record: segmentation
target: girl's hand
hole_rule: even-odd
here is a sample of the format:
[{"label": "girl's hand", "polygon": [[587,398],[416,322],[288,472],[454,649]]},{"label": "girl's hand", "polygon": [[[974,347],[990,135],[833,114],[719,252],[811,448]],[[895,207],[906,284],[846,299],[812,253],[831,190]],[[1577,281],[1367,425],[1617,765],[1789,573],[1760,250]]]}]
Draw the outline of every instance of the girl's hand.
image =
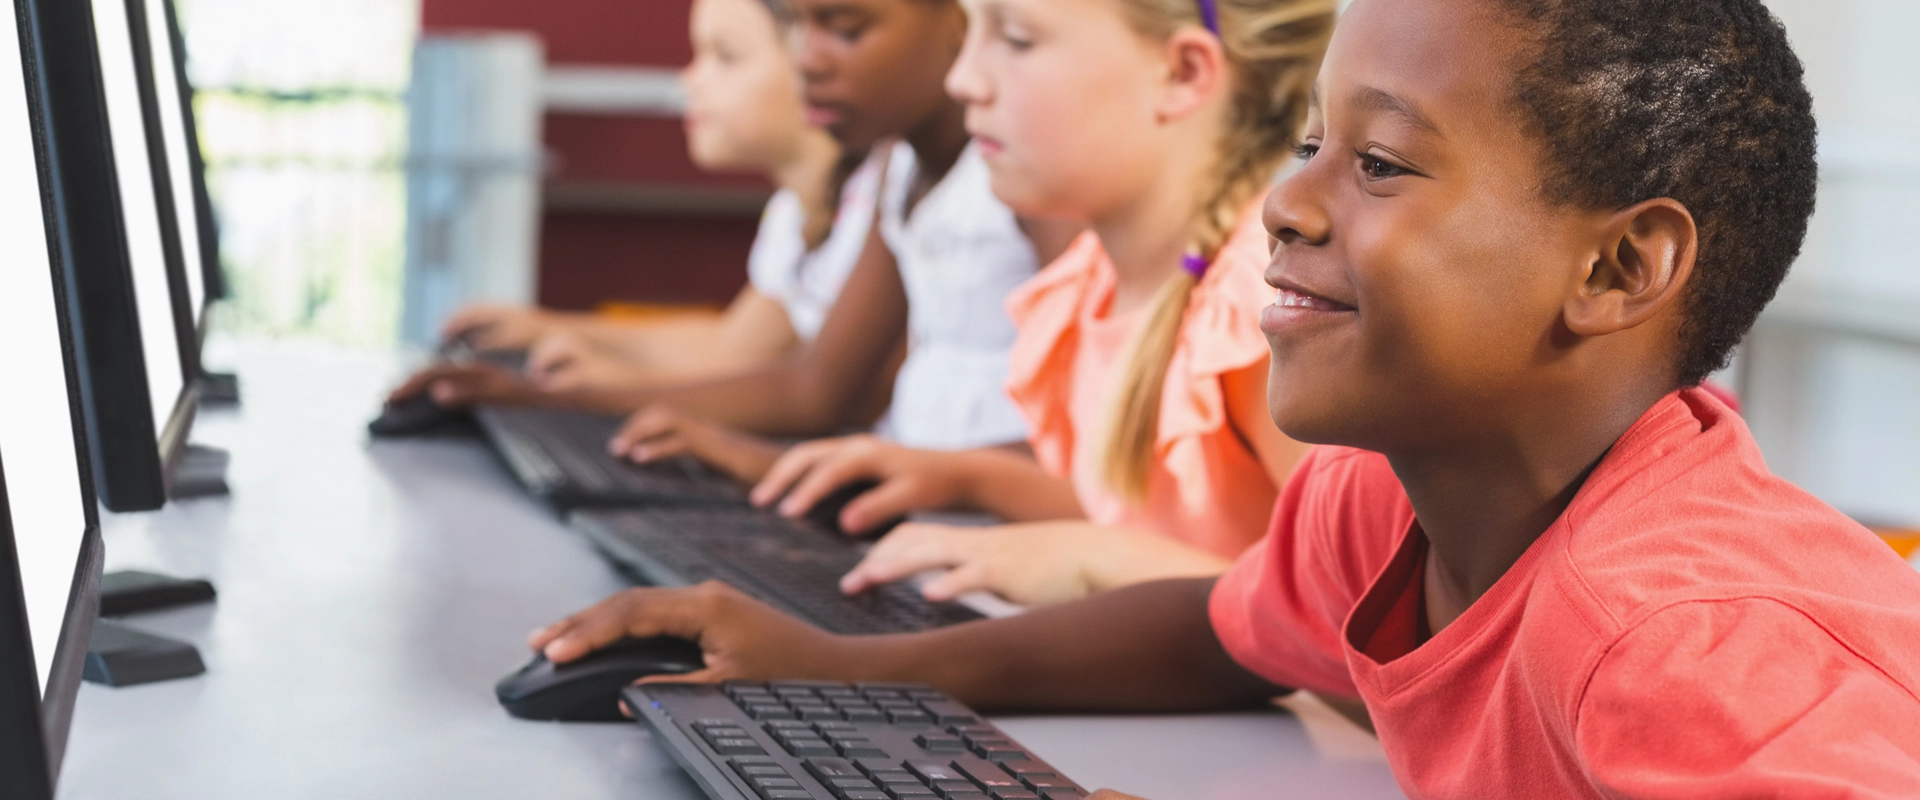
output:
[{"label": "girl's hand", "polygon": [[443,339],[462,339],[475,348],[485,350],[520,350],[530,346],[543,334],[558,326],[560,315],[533,307],[486,304],[475,304],[464,307],[452,315],[443,325]]},{"label": "girl's hand", "polygon": [[623,591],[591,607],[532,634],[528,643],[554,663],[568,663],[625,637],[671,636],[698,643],[704,654],[705,668],[685,675],[658,676],[652,680],[707,682],[735,679],[829,679],[843,677],[846,661],[838,654],[845,640],[782,614],[730,586],[712,581],[691,588],[675,589],[636,588]]},{"label": "girl's hand", "polygon": [[543,390],[553,392],[616,390],[634,385],[638,368],[628,361],[572,331],[562,330],[544,334],[530,347],[527,365],[528,374],[533,383]]},{"label": "girl's hand", "polygon": [[389,395],[388,402],[392,403],[423,393],[428,394],[435,404],[447,408],[463,408],[481,404],[518,405],[535,405],[543,400],[542,393],[520,376],[501,367],[485,364],[452,365],[442,364],[429,367],[417,373]]},{"label": "girl's hand", "polygon": [[1223,573],[1232,562],[1159,534],[1080,521],[1059,521],[976,528],[914,523],[903,525],[874,546],[859,565],[841,579],[842,591],[851,594],[930,570],[947,568],[947,572],[928,581],[921,590],[929,600],[946,601],[971,591],[984,590],[1025,606],[1061,603],[1127,585],[1166,578],[1213,576]]},{"label": "girl's hand", "polygon": [[963,454],[910,449],[867,434],[810,441],[792,447],[771,466],[749,497],[755,505],[765,507],[779,501],[778,512],[789,517],[800,517],[837,489],[855,481],[870,480],[879,484],[855,498],[841,511],[840,528],[851,533],[861,532],[914,511],[951,508],[962,504],[968,493]]},{"label": "girl's hand", "polygon": [[639,463],[647,463],[685,455],[693,457],[726,473],[742,483],[752,483],[766,474],[783,452],[780,446],[754,436],[684,414],[664,405],[655,404],[633,414],[609,443],[609,453]]}]

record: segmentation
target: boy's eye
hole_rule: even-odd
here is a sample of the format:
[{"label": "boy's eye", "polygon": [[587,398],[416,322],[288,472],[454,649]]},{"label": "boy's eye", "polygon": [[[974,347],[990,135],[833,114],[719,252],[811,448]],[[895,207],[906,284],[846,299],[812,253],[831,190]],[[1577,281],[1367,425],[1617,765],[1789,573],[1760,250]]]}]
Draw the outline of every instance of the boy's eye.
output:
[{"label": "boy's eye", "polygon": [[1293,155],[1302,161],[1310,161],[1319,151],[1320,147],[1318,144],[1302,142],[1293,146]]},{"label": "boy's eye", "polygon": [[1366,153],[1357,153],[1363,172],[1370,178],[1378,180],[1396,177],[1409,174],[1409,170]]}]

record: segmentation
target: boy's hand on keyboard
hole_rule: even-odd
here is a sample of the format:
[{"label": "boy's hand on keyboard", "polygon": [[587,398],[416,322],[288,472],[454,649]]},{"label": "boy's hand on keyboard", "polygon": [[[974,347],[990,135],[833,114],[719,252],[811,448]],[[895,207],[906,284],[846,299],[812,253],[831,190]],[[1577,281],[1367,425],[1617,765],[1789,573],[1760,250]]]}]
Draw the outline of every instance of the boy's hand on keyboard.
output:
[{"label": "boy's hand on keyboard", "polygon": [[542,393],[518,375],[497,366],[482,364],[459,365],[439,364],[421,370],[389,395],[388,403],[395,402],[425,392],[438,405],[449,408],[464,408],[479,404],[534,405],[542,401]]},{"label": "boy's hand on keyboard", "polygon": [[857,567],[842,579],[841,588],[851,594],[937,568],[948,571],[928,581],[921,590],[927,598],[941,602],[972,591],[985,590],[1022,605],[1043,605],[1064,602],[1127,585],[1162,579],[1218,576],[1232,563],[1192,546],[1155,533],[1078,521],[1057,521],[978,528],[914,523],[903,525],[876,544]]},{"label": "boy's hand on keyboard", "polygon": [[861,532],[914,511],[950,508],[959,504],[966,494],[966,478],[953,454],[915,450],[865,434],[804,442],[785,451],[751,493],[752,503],[763,508],[778,501],[778,512],[789,517],[801,517],[836,490],[855,481],[870,480],[879,484],[850,501],[840,515],[840,527],[851,534]]},{"label": "boy's hand on keyboard", "polygon": [[532,634],[529,644],[557,664],[570,662],[625,637],[671,636],[699,643],[707,668],[686,675],[660,676],[661,680],[708,682],[735,679],[834,679],[846,672],[845,658],[839,654],[841,638],[783,614],[725,584],[711,581],[697,586],[678,589],[635,588],[618,593],[596,605]]},{"label": "boy's hand on keyboard", "polygon": [[723,471],[742,483],[751,483],[766,475],[784,450],[770,441],[683,413],[665,405],[655,404],[634,413],[609,443],[609,452],[616,457],[626,458],[637,463],[646,463],[687,455]]}]

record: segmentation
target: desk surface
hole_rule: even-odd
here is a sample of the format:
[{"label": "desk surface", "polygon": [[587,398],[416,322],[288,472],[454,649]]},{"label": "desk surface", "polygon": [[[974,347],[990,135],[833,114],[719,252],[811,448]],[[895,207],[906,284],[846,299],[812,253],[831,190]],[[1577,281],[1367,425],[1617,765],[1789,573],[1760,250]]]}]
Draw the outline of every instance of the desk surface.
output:
[{"label": "desk surface", "polygon": [[[202,414],[195,439],[232,451],[231,498],[188,501],[151,514],[109,516],[105,526],[108,569],[143,568],[212,579],[220,593],[215,605],[129,617],[131,626],[196,643],[209,669],[198,678],[120,689],[87,684],[80,694],[60,791],[62,798],[318,798],[525,797],[698,799],[702,795],[637,724],[535,724],[506,717],[492,699],[492,682],[527,659],[526,633],[624,586],[620,578],[552,513],[523,494],[478,442],[455,440],[367,443],[363,426],[399,369],[397,358],[308,345],[242,343],[218,348],[214,362],[240,368],[245,407]],[[1298,716],[1280,711],[1167,717],[1006,717],[995,721],[1079,781],[1165,800],[1291,797],[1356,799],[1401,796],[1373,741],[1306,705]]]}]

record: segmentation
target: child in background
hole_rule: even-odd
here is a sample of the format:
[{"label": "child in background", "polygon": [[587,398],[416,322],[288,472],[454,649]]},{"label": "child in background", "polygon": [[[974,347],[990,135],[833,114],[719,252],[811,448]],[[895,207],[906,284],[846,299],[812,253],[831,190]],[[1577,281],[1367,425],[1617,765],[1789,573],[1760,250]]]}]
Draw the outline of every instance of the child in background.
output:
[{"label": "child in background", "polygon": [[1266,414],[1267,350],[1256,323],[1269,295],[1261,279],[1269,254],[1256,203],[1294,142],[1334,16],[1333,0],[1230,4],[1222,14],[1202,16],[1192,0],[1103,0],[1093,3],[999,0],[967,4],[974,25],[947,87],[968,106],[968,124],[992,172],[995,193],[1022,214],[1086,220],[1092,229],[1009,301],[1019,328],[1009,389],[1029,422],[1036,463],[998,453],[916,451],[868,436],[812,443],[792,449],[754,493],[763,504],[786,494],[781,510],[796,515],[843,482],[875,478],[881,484],[845,509],[841,523],[855,532],[911,510],[958,507],[985,510],[1018,524],[986,529],[910,524],[892,532],[844,582],[850,592],[940,566],[953,569],[924,588],[937,600],[983,588],[1022,603],[1057,602],[1123,584],[1178,575],[1215,575],[1264,533],[1278,489],[1305,449],[1281,435]]},{"label": "child in background", "polygon": [[963,127],[963,111],[940,86],[965,33],[965,15],[953,0],[798,0],[794,57],[803,77],[809,119],[855,152],[894,138],[877,223],[818,337],[790,359],[744,375],[667,388],[541,392],[505,370],[479,365],[434,367],[396,391],[396,398],[427,390],[440,404],[530,403],[634,414],[610,448],[643,461],[688,451],[745,480],[757,480],[782,449],[739,433],[789,437],[828,435],[873,427],[913,447],[963,448],[1015,443],[1024,440],[1024,422],[1002,390],[1014,328],[1004,309],[1005,296],[1065,247],[1079,226],[1018,219],[991,194],[986,169]]},{"label": "child in background", "polygon": [[1282,492],[1270,534],[1222,578],[1157,581],[1004,618],[897,636],[834,636],[801,624],[719,583],[686,590],[631,590],[535,635],[531,644],[563,663],[623,636],[670,634],[698,641],[707,667],[681,679],[812,679],[926,682],[981,710],[1193,710],[1255,703],[1292,686],[1363,699],[1395,775],[1413,798],[1920,797],[1920,576],[1866,529],[1770,472],[1742,419],[1697,384],[1725,361],[1779,286],[1804,240],[1817,186],[1813,105],[1785,32],[1759,0],[1356,0],[1342,17],[1324,63],[1301,152],[1306,162],[1268,197],[1264,219],[1278,246],[1265,278],[1279,293],[1260,319],[1272,352],[1270,413],[1287,434],[1316,444]]},{"label": "child in background", "polygon": [[765,208],[748,263],[750,282],[722,315],[642,324],[615,321],[596,315],[512,307],[472,306],[456,314],[445,324],[447,338],[464,337],[481,349],[530,349],[529,379],[541,389],[627,388],[739,373],[792,354],[815,335],[865,243],[874,212],[883,158],[862,158],[863,151],[843,151],[826,133],[805,124],[796,73],[783,43],[777,9],[757,0],[694,0],[689,18],[694,59],[679,75],[688,101],[684,120],[689,154],[697,166],[712,172],[755,172],[767,175],[778,189]]}]

